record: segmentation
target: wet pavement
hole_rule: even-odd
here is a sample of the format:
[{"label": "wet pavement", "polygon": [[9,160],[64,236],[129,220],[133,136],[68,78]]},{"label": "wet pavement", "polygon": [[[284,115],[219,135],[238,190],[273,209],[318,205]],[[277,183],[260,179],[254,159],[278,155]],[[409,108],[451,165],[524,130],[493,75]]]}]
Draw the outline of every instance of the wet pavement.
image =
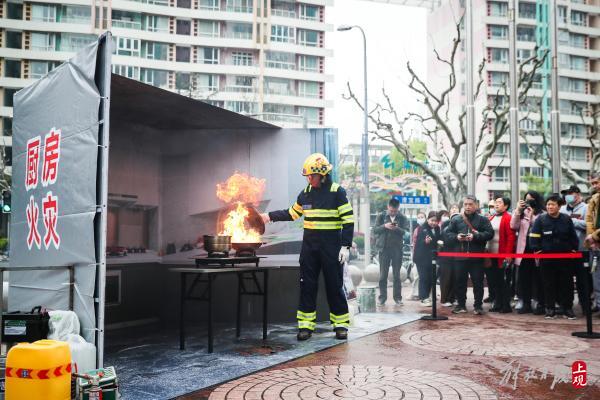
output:
[{"label": "wet pavement", "polygon": [[[600,340],[589,340],[572,337],[571,332],[585,330],[585,321],[577,307],[578,319],[573,321],[565,319],[545,320],[543,316],[487,313],[482,316],[469,314],[452,315],[449,308],[438,307],[439,313],[450,318],[445,321],[417,321],[395,327],[287,362],[256,373],[179,398],[183,400],[216,399],[404,399],[459,399],[463,400],[512,399],[536,399],[567,400],[600,399]],[[573,388],[571,366],[576,359],[587,362],[587,386],[581,389]],[[406,301],[402,308],[387,305],[377,311],[392,313],[429,312],[415,301]],[[600,331],[600,318],[594,316],[595,330]]]}]

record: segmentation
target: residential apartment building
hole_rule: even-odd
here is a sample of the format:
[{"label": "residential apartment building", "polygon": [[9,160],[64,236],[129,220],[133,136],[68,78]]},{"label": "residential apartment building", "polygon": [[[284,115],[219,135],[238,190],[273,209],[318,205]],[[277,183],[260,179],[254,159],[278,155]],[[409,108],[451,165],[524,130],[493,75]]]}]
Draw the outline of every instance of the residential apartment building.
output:
[{"label": "residential apartment building", "polygon": [[[600,0],[557,0],[558,12],[558,46],[561,149],[563,157],[580,176],[587,177],[589,172],[591,151],[589,142],[586,138],[594,123],[592,116],[598,110],[600,98]],[[481,112],[487,104],[508,102],[508,98],[498,94],[504,82],[508,87],[508,0],[473,0],[474,15],[473,20],[475,67],[485,58],[482,93],[476,101],[476,133],[485,122],[487,133],[493,134],[493,115],[488,115],[486,122],[481,116]],[[541,168],[536,159],[547,157],[539,154],[542,142],[541,131],[549,132],[550,106],[550,62],[544,68],[540,68],[528,93],[527,104],[520,105],[520,121],[519,130],[526,135],[528,144],[521,138],[520,151],[520,174],[523,180],[527,175],[550,178],[551,174],[549,170]],[[444,2],[428,16],[429,32],[432,38],[429,49],[429,81],[436,90],[447,87],[447,77],[440,73],[443,69],[432,52],[434,47],[446,55],[452,43],[450,39],[456,36],[454,18],[465,12],[462,0],[450,0]],[[517,57],[519,63],[535,55],[536,48],[543,49],[547,44],[547,7],[552,3],[547,0],[519,0],[517,14]],[[477,195],[481,198],[491,197],[510,191],[510,179],[509,138],[506,134],[501,140],[488,164],[487,175],[479,178]],[[451,98],[452,112],[455,116],[464,109],[466,103],[465,90],[465,50],[463,41],[457,55],[457,89]],[[457,118],[453,118],[453,128],[458,129]],[[568,178],[563,175],[563,184],[569,184]]]},{"label": "residential apartment building", "polygon": [[113,72],[152,85],[211,103],[224,108],[256,117],[283,126],[323,126],[325,109],[331,105],[324,97],[324,83],[333,79],[324,73],[326,59],[333,53],[325,47],[325,34],[334,28],[324,22],[326,9],[334,0],[39,0],[0,0],[0,126],[4,144],[11,145],[13,95],[16,91],[43,76],[106,30],[110,30],[114,37]]}]

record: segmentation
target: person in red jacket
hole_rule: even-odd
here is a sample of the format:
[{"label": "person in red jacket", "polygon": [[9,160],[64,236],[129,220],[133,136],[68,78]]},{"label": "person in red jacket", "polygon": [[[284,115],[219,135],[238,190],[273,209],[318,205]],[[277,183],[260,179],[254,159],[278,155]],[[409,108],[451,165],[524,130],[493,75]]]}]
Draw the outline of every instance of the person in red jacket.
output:
[{"label": "person in red jacket", "polygon": [[[511,219],[511,215],[508,211],[511,204],[510,198],[500,197],[495,200],[495,206],[489,217],[490,222],[494,230],[494,238],[488,244],[488,249],[490,253],[513,253],[515,248],[516,236],[510,225]],[[489,276],[491,277],[489,284],[495,289],[496,299],[490,311],[495,312],[508,313],[513,312],[510,303],[510,291],[507,276],[510,272],[511,258],[505,259],[492,259]]]}]

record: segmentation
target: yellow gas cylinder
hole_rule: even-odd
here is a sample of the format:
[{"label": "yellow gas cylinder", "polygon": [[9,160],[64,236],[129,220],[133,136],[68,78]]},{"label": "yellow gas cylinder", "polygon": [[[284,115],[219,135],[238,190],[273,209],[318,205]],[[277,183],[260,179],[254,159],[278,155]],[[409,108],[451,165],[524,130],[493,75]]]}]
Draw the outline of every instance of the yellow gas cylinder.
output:
[{"label": "yellow gas cylinder", "polygon": [[33,343],[19,343],[9,351],[6,361],[6,400],[69,400],[71,395],[71,357],[68,343],[51,340],[41,340]]}]

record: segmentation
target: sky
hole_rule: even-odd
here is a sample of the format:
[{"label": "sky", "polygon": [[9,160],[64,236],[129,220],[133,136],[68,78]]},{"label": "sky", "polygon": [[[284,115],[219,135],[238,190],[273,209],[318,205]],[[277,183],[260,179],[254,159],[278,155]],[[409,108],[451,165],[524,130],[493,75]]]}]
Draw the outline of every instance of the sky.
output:
[{"label": "sky", "polygon": [[363,0],[335,0],[334,7],[327,7],[326,22],[334,25],[334,31],[326,34],[326,47],[333,50],[335,56],[327,59],[326,72],[334,76],[334,82],[326,86],[326,98],[333,101],[333,108],[326,110],[325,122],[327,126],[338,128],[340,150],[349,143],[359,143],[363,130],[363,115],[361,110],[352,102],[343,99],[341,95],[347,92],[346,83],[350,82],[354,92],[363,99],[363,59],[362,36],[359,30],[340,32],[335,30],[340,25],[359,25],[364,29],[367,40],[368,100],[372,106],[382,99],[381,91],[384,86],[398,109],[403,112],[416,108],[415,97],[407,87],[408,77],[405,63],[409,60],[416,72],[425,77],[427,68],[427,9],[376,3]]}]

